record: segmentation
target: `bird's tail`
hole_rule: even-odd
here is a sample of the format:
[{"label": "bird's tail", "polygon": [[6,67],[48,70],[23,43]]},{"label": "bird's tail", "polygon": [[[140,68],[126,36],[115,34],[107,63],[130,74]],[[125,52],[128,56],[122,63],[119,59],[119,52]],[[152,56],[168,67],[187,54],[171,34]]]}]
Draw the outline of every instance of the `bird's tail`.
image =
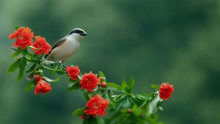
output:
[{"label": "bird's tail", "polygon": [[36,69],[32,71],[26,79],[29,80],[33,78],[35,73],[35,71],[39,69],[39,67],[36,68]]}]

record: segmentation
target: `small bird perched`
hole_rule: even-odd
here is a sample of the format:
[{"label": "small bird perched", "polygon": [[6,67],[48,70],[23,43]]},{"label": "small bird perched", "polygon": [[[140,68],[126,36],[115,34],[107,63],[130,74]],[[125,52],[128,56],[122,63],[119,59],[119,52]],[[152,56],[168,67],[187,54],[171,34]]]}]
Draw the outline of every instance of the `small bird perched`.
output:
[{"label": "small bird perched", "polygon": [[[74,28],[71,32],[64,37],[57,41],[53,47],[52,48],[49,54],[45,56],[45,59],[49,61],[59,62],[60,60],[63,63],[65,61],[69,58],[76,52],[80,45],[80,41],[82,38],[82,37],[87,35],[87,33],[82,29],[78,28]],[[27,80],[29,80],[34,77],[34,72],[40,68],[36,68],[27,78]]]}]

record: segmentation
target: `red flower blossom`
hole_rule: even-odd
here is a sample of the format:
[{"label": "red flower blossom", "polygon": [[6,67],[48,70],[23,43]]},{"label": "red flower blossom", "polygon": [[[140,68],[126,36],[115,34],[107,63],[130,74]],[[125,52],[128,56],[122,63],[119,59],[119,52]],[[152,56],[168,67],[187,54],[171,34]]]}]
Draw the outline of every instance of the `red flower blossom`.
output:
[{"label": "red flower blossom", "polygon": [[171,97],[171,95],[174,90],[173,86],[168,83],[162,83],[159,89],[159,94],[160,98],[164,100],[168,100],[169,97]]},{"label": "red flower blossom", "polygon": [[46,82],[41,79],[42,80],[39,80],[36,86],[35,91],[34,90],[35,95],[38,95],[40,93],[46,94],[47,92],[51,91],[51,87],[49,83]]},{"label": "red flower blossom", "polygon": [[77,66],[70,66],[72,67],[67,66],[66,71],[68,76],[69,75],[70,76],[72,80],[77,80],[78,76],[80,72],[79,67]]},{"label": "red flower blossom", "polygon": [[21,49],[25,49],[27,45],[28,46],[32,45],[32,43],[33,40],[32,39],[34,35],[33,36],[33,32],[30,31],[32,30],[27,27],[20,27],[20,28],[9,35],[9,39],[13,39],[16,38],[16,40],[13,45],[13,46],[17,48],[18,47],[20,46]]},{"label": "red flower blossom", "polygon": [[48,44],[44,37],[39,36],[35,36],[35,42],[33,43],[33,47],[35,47],[31,49],[36,52],[35,53],[35,54],[40,55],[44,53],[44,54],[48,54],[51,50],[51,45],[50,47],[49,42]]},{"label": "red flower blossom", "polygon": [[86,88],[89,92],[93,92],[93,88],[97,88],[97,85],[100,84],[100,80],[101,79],[97,78],[97,75],[92,73],[92,72],[88,73],[85,73],[82,78],[81,82],[78,84],[80,84],[82,89],[85,90]]},{"label": "red flower blossom", "polygon": [[82,115],[80,116],[83,121],[84,119],[86,118]]},{"label": "red flower blossom", "polygon": [[86,107],[88,107],[85,111],[84,109],[84,113],[87,115],[93,115],[91,116],[96,117],[96,115],[98,115],[102,117],[103,116],[106,114],[106,111],[105,111],[109,102],[109,101],[103,98],[99,95],[96,95],[93,97],[87,102]]}]

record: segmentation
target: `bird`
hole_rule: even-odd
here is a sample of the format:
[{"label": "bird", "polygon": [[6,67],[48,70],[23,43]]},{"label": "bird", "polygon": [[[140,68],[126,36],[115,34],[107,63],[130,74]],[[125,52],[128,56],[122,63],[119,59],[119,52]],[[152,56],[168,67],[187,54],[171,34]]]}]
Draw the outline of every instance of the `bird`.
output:
[{"label": "bird", "polygon": [[[77,51],[80,46],[80,41],[83,37],[87,35],[87,34],[83,29],[79,28],[74,28],[74,29],[70,31],[71,32],[56,42],[52,48],[48,55],[45,56],[45,59],[49,61],[57,62],[61,62],[63,63],[68,59]],[[29,80],[34,77],[34,72],[40,68],[38,66],[34,71],[30,73],[28,77],[25,79]]]}]

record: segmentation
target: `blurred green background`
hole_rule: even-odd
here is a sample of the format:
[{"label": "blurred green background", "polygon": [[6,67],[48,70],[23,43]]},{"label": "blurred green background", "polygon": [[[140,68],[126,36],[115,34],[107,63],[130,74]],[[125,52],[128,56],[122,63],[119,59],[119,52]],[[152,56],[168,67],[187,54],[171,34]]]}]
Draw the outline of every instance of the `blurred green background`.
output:
[{"label": "blurred green background", "polygon": [[17,79],[18,72],[7,74],[7,68],[15,60],[9,56],[14,52],[10,49],[14,41],[8,39],[8,35],[14,31],[15,26],[21,26],[30,27],[36,35],[44,36],[51,45],[57,40],[67,34],[72,28],[79,27],[85,29],[89,35],[81,41],[81,47],[73,57],[64,64],[69,65],[71,64],[78,65],[83,73],[92,70],[95,74],[101,69],[106,75],[108,81],[120,83],[122,78],[127,79],[132,75],[135,77],[136,83],[134,90],[137,93],[149,93],[154,91],[150,87],[151,83],[158,84],[168,81],[174,85],[175,91],[170,99],[163,104],[164,110],[160,114],[160,120],[167,124],[220,124],[220,111],[219,107],[220,103],[220,55],[220,2],[217,0],[173,0],[166,1],[160,0],[128,0],[124,1],[116,0],[32,0],[0,0],[0,82],[0,123],[3,124],[74,124],[82,122],[80,118],[71,115],[74,109],[84,106],[86,104],[80,92],[66,92],[68,78],[64,75],[59,82],[52,84],[52,90],[49,94],[35,96],[33,92],[25,93],[24,89],[28,81],[24,79],[18,83]]}]

